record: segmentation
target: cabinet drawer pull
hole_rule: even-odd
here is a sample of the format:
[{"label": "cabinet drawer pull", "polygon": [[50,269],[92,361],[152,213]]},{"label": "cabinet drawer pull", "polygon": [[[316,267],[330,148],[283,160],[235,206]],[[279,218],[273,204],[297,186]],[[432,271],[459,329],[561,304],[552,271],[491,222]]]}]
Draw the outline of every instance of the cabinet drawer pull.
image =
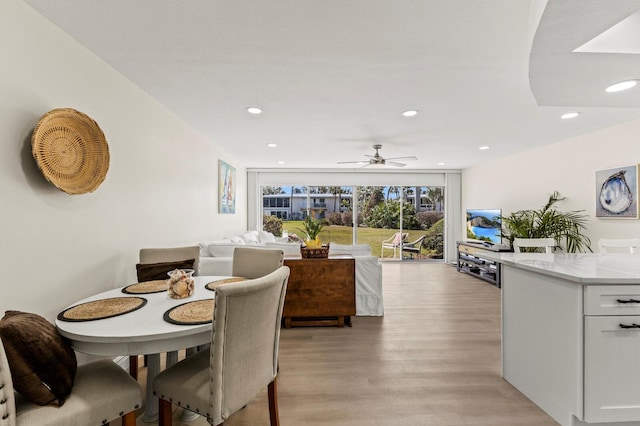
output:
[{"label": "cabinet drawer pull", "polygon": [[623,324],[619,324],[620,328],[627,329],[636,328],[640,328],[640,325],[634,323],[630,325]]},{"label": "cabinet drawer pull", "polygon": [[624,304],[631,303],[640,303],[640,300],[634,299],[617,299],[617,302],[620,303]]}]

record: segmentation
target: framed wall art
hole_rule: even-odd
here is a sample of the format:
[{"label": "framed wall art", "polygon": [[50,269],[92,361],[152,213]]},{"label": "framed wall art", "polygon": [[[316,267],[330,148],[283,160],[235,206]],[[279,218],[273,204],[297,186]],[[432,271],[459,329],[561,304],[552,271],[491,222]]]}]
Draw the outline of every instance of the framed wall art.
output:
[{"label": "framed wall art", "polygon": [[637,165],[624,166],[616,168],[601,170],[596,172],[596,218],[613,218],[638,219],[638,165]]},{"label": "framed wall art", "polygon": [[218,199],[219,213],[227,213],[234,214],[235,212],[236,196],[236,188],[235,184],[236,180],[236,169],[225,162],[219,159],[218,169],[219,167],[218,192]]}]

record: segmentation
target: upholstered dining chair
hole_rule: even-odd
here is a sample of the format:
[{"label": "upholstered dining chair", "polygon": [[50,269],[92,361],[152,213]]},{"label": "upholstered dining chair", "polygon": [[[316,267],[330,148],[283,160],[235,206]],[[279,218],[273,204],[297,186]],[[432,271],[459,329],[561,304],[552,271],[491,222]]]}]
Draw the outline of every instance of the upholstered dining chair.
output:
[{"label": "upholstered dining chair", "polygon": [[135,410],[142,405],[142,387],[120,367],[110,360],[99,360],[78,367],[72,390],[62,406],[48,405],[41,406],[27,400],[14,391],[11,374],[4,347],[0,340],[0,426],[48,426],[93,425],[105,424],[121,416],[123,426],[136,426]]},{"label": "upholstered dining chair", "polygon": [[545,253],[553,253],[556,244],[554,238],[532,238],[528,239],[522,238],[515,238],[513,242],[514,253],[521,253],[523,248],[535,248],[533,249],[543,248]]},{"label": "upholstered dining chair", "polygon": [[[198,275],[200,250],[199,246],[187,246],[183,247],[151,248],[142,248],[139,252],[139,258],[140,264],[155,264],[159,263],[184,261],[194,259],[193,267],[194,271],[194,275]],[[131,376],[137,379],[138,373],[138,356],[130,356],[129,361],[129,369]],[[177,352],[172,352],[167,355],[170,360],[167,362],[172,363],[176,361],[178,356]],[[191,348],[189,352],[195,352]]]},{"label": "upholstered dining chair", "polygon": [[199,270],[198,265],[199,264],[200,250],[199,246],[188,246],[184,247],[156,248],[141,248],[139,254],[140,263],[147,264],[151,263],[170,262],[192,259],[195,260],[193,265],[194,275],[198,275]]},{"label": "upholstered dining chair", "polygon": [[269,249],[245,247],[236,247],[234,250],[232,268],[232,275],[238,277],[244,277],[250,279],[254,279],[268,274],[276,270],[283,265],[284,259],[284,252],[280,249]]},{"label": "upholstered dining chair", "polygon": [[262,390],[267,386],[271,426],[279,425],[277,390],[278,357],[281,320],[289,272],[288,266],[283,266],[261,278],[222,285],[216,289],[212,328],[212,340],[209,348],[183,360],[160,373],[153,382],[153,392],[159,399],[159,426],[170,426],[172,422],[172,403],[206,417],[211,425],[222,425],[226,419],[249,403]]},{"label": "upholstered dining chair", "polygon": [[602,238],[598,240],[598,249],[600,253],[628,253],[632,254],[637,253],[640,247],[640,238],[620,239],[606,239]]}]

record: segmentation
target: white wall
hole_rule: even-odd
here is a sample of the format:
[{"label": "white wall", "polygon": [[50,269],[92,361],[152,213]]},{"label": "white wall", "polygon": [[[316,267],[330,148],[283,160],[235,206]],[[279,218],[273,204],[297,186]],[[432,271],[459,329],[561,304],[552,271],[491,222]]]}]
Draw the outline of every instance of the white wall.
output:
[{"label": "white wall", "polygon": [[[196,132],[160,104],[19,0],[1,0],[0,5],[0,117],[0,193],[2,197],[0,255],[2,271],[0,306],[0,316],[8,309],[36,312],[52,321],[58,312],[78,299],[100,291],[136,282],[135,268],[139,248],[196,244],[200,241],[217,239],[246,230],[246,171],[238,159],[230,157],[223,149]],[[63,107],[74,108],[92,117],[105,133],[110,149],[110,167],[105,180],[94,193],[69,196],[43,179],[31,155],[31,133],[40,117],[49,110]],[[237,213],[222,215],[217,213],[218,158],[237,168]]]},{"label": "white wall", "polygon": [[[613,238],[640,237],[640,221],[636,219],[601,219],[595,217],[596,196],[595,171],[640,163],[640,119],[596,132],[529,151],[500,160],[465,169],[462,174],[462,209],[473,208],[501,208],[503,216],[520,209],[538,209],[544,206],[550,195],[555,189],[568,198],[557,206],[563,210],[584,210],[590,219],[587,235],[591,238],[593,251],[597,251],[597,239],[603,237]],[[578,119],[588,119],[588,114],[584,114]]]}]

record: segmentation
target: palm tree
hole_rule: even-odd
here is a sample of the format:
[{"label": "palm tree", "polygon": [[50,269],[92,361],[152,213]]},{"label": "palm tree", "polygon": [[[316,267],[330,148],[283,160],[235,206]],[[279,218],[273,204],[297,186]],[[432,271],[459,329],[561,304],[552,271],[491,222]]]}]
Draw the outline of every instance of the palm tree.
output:
[{"label": "palm tree", "polygon": [[[328,189],[330,193],[334,196],[333,200],[334,202],[333,211],[336,212],[336,204],[337,202],[336,197],[337,195],[340,199],[340,195],[343,191],[342,187],[336,186],[330,186]],[[340,205],[342,204],[337,204]]]}]

